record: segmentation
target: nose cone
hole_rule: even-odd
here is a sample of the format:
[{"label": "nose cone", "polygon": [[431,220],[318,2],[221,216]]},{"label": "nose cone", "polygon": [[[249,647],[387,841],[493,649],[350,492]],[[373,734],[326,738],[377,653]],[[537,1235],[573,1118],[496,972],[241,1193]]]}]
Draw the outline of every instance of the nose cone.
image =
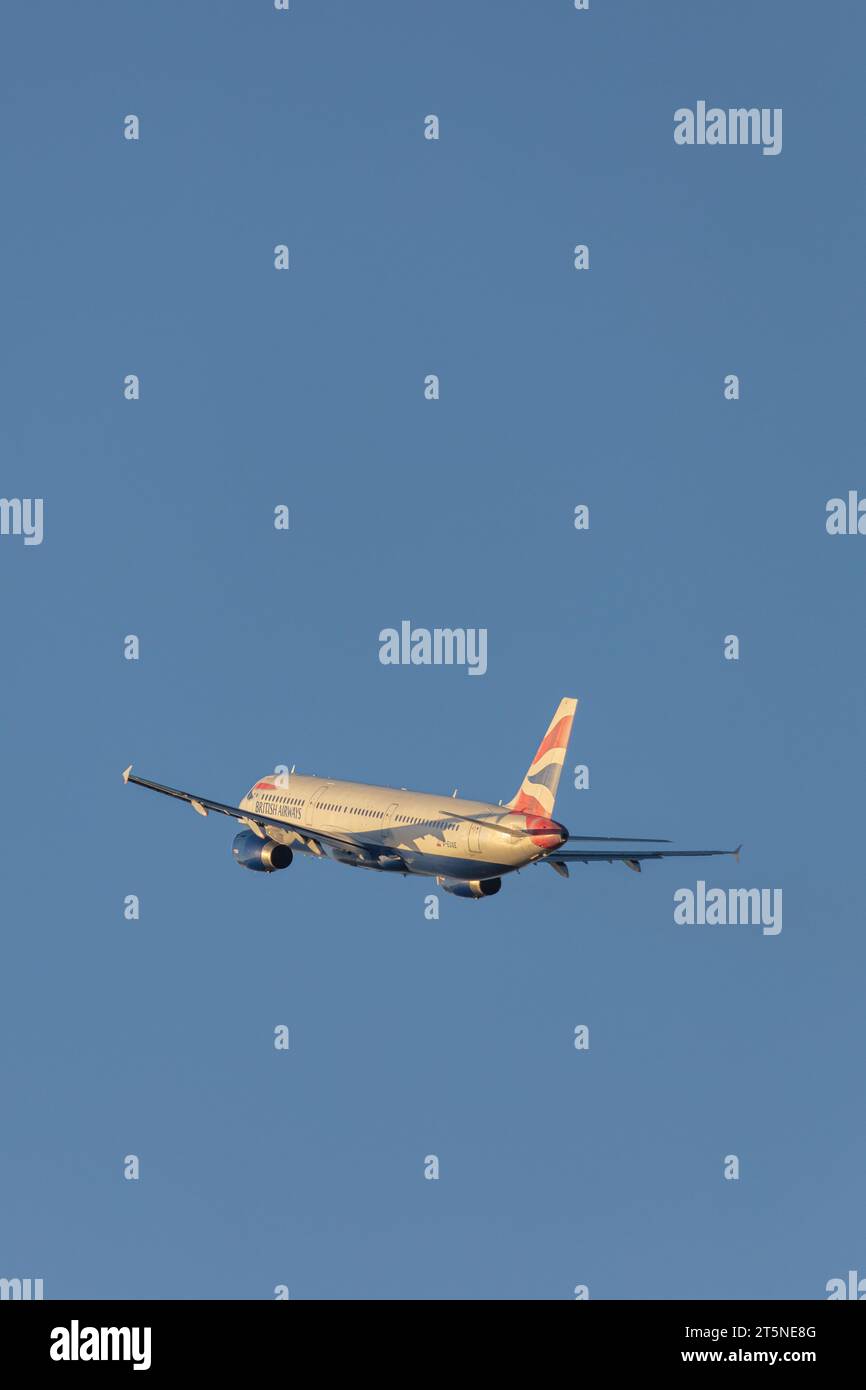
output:
[{"label": "nose cone", "polygon": [[534,844],[543,849],[549,850],[561,847],[568,840],[568,830],[558,822],[540,817],[526,816],[527,830]]}]

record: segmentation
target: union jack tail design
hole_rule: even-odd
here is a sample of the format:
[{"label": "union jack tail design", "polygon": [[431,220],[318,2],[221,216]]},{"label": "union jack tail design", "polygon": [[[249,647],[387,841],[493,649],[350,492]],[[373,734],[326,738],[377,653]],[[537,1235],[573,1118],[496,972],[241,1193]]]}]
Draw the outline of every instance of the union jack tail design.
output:
[{"label": "union jack tail design", "polygon": [[573,698],[564,698],[560,702],[553,719],[515,797],[507,805],[512,811],[552,818],[557,790],[564,763],[578,701]]}]

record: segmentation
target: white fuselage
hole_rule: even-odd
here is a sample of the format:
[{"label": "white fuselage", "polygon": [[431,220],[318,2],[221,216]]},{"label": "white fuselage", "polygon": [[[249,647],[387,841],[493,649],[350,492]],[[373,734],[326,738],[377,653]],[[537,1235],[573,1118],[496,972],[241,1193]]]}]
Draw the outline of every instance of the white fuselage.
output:
[{"label": "white fuselage", "polygon": [[[355,866],[465,880],[484,879],[515,871],[561,846],[568,833],[558,823],[493,804],[407,790],[293,774],[271,775],[259,780],[240,804],[240,809],[274,818],[264,828],[271,839],[312,854],[325,853],[335,860]],[[320,848],[313,838],[317,832],[345,839],[347,844]],[[303,830],[282,828],[285,821]],[[517,834],[496,830],[498,824]],[[310,831],[310,841],[301,831]]]}]

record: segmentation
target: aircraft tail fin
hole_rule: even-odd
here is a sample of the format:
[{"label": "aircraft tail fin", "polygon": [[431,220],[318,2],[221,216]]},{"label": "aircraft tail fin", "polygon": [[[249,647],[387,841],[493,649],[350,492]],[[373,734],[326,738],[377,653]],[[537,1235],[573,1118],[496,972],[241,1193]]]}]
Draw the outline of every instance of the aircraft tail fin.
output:
[{"label": "aircraft tail fin", "polygon": [[516,795],[506,806],[513,811],[537,815],[548,819],[553,816],[556,795],[571,733],[572,725],[578,702],[576,698],[564,698],[560,702],[555,714]]}]

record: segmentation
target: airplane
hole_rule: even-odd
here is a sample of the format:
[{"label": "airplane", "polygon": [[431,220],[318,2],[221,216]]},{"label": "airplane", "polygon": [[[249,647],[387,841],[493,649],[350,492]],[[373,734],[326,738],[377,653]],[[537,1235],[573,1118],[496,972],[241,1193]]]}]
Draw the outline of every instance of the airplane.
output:
[{"label": "airplane", "polygon": [[[612,848],[614,844],[653,846],[670,844],[669,840],[616,836],[573,835],[552,816],[578,700],[564,697],[558,707],[516,795],[504,805],[419,792],[282,772],[260,778],[236,807],[134,776],[131,765],[123,772],[123,780],[186,802],[199,814],[222,813],[244,826],[231,845],[235,861],[244,868],[269,874],[289,867],[296,851],[358,868],[435,878],[437,886],[459,897],[480,900],[500,892],[502,876],[542,862],[567,879],[570,863],[620,862],[639,873],[643,861],[670,857],[739,856],[740,846],[733,850],[675,850],[652,848]],[[604,847],[566,849],[569,843]]]}]

